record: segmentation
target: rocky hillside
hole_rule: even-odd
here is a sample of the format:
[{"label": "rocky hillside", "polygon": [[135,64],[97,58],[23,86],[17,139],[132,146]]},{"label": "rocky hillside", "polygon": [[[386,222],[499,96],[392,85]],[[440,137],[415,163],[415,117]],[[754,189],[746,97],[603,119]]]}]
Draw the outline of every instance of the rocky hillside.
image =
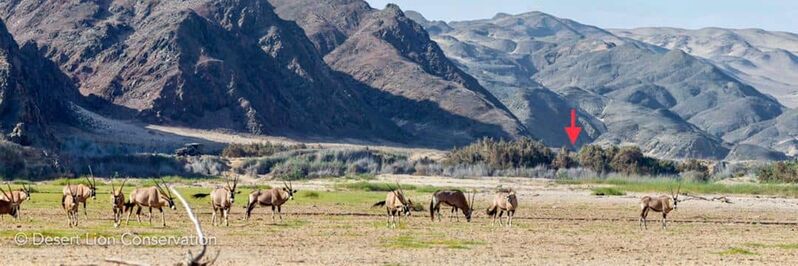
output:
[{"label": "rocky hillside", "polygon": [[1,139],[23,145],[51,145],[53,141],[51,126],[58,124],[66,125],[73,120],[70,108],[71,102],[77,99],[70,81],[60,71],[57,67],[39,55],[36,45],[32,43],[27,43],[20,47],[7,30],[5,24],[0,20],[0,129]]},{"label": "rocky hillside", "polygon": [[690,54],[710,60],[731,75],[763,92],[773,96],[784,105],[791,108],[798,107],[798,34],[783,32],[772,32],[759,29],[737,29],[707,28],[696,30],[691,30],[672,28],[639,28],[635,29],[615,29],[610,31],[619,36],[626,37],[670,49],[678,49]]},{"label": "rocky hillside", "polygon": [[[538,12],[516,15],[500,14],[491,19],[445,23],[428,21],[418,14],[412,15],[421,24],[434,29],[433,39],[439,43],[448,56],[473,75],[522,119],[528,128],[540,127],[550,131],[567,123],[567,110],[572,107],[581,109],[584,119],[580,122],[589,128],[588,135],[595,143],[634,144],[641,146],[647,153],[661,157],[679,158],[692,157],[723,159],[736,142],[725,142],[723,137],[733,131],[776,118],[786,109],[777,101],[734,77],[712,63],[677,50],[672,50],[646,43],[617,36],[606,30]],[[563,143],[563,135],[554,135],[546,143]]]},{"label": "rocky hillside", "polygon": [[258,134],[275,134],[346,136],[402,140],[404,136],[392,122],[375,115],[354,90],[322,61],[321,57],[299,27],[278,17],[267,2],[254,0],[194,1],[24,1],[0,2],[0,15],[9,22],[10,29],[20,41],[37,41],[51,60],[78,83],[81,94],[95,99],[95,110],[100,106],[106,115],[121,117],[131,114],[138,119],[150,122],[211,129],[222,128]]},{"label": "rocky hillside", "polygon": [[461,145],[479,136],[492,136],[512,138],[528,134],[526,129],[511,112],[472,77],[461,70],[450,61],[436,43],[431,41],[427,32],[419,25],[410,19],[396,5],[389,5],[382,10],[372,9],[362,0],[327,0],[323,1],[309,0],[271,0],[280,16],[288,20],[296,21],[305,31],[329,65],[335,70],[350,75],[358,82],[365,86],[366,94],[372,95],[369,102],[382,113],[419,138],[430,136],[437,141],[446,141]]},{"label": "rocky hillside", "polygon": [[299,6],[300,1],[276,3],[284,19],[278,17],[267,0],[127,1],[45,1],[23,0],[0,2],[0,16],[9,21],[10,29],[20,41],[38,41],[46,55],[77,83],[81,94],[90,98],[90,109],[115,118],[135,119],[152,123],[210,129],[223,129],[256,134],[386,140],[400,143],[444,147],[466,143],[483,136],[512,138],[527,135],[527,131],[509,111],[472,78],[454,66],[421,27],[406,18],[398,8],[374,10],[361,1],[331,1],[329,7],[312,6],[323,2],[310,1],[300,10],[306,19],[326,17],[321,24],[294,22],[285,7]]}]

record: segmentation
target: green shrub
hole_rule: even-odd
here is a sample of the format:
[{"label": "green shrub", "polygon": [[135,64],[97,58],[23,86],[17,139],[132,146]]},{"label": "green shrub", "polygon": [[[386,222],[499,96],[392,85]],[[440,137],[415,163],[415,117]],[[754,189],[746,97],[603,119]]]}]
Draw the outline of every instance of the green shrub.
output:
[{"label": "green shrub", "polygon": [[550,165],[554,157],[554,153],[547,147],[542,142],[525,137],[517,140],[509,141],[501,140],[497,141],[490,138],[484,138],[465,147],[452,149],[446,159],[446,163],[450,165],[467,164],[471,165],[483,163],[492,168],[499,169],[503,169],[527,167],[534,167],[540,165]]},{"label": "green shrub", "polygon": [[592,195],[603,196],[621,196],[625,195],[625,192],[616,188],[612,187],[602,187],[598,188],[594,188],[592,191]]},{"label": "green shrub", "polygon": [[234,158],[239,157],[261,157],[273,155],[277,153],[292,150],[305,149],[308,147],[304,144],[289,145],[279,144],[274,144],[270,142],[264,142],[266,143],[246,144],[229,144],[222,152],[222,156]]},{"label": "green shrub", "polygon": [[788,162],[777,162],[761,168],[757,171],[757,176],[760,181],[765,182],[773,182],[794,183],[798,183],[798,160]]}]

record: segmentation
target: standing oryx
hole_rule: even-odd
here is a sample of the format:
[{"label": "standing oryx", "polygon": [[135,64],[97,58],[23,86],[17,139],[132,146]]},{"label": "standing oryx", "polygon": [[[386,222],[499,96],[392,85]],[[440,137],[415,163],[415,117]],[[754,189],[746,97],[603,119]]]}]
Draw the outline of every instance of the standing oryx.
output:
[{"label": "standing oryx", "polygon": [[435,215],[437,212],[439,221],[441,220],[440,205],[444,204],[461,210],[465,216],[467,221],[470,223],[473,211],[475,192],[471,194],[471,201],[469,202],[463,192],[459,190],[440,190],[435,192],[434,191],[430,204],[430,212],[431,218],[434,222]]},{"label": "standing oryx", "polygon": [[165,214],[162,207],[166,206],[174,210],[176,209],[173,196],[172,195],[164,181],[162,180],[160,185],[156,179],[155,181],[155,186],[147,188],[137,188],[132,191],[129,197],[129,202],[125,204],[125,208],[128,213],[126,221],[126,225],[128,224],[131,215],[133,211],[133,207],[137,207],[136,214],[137,212],[137,219],[140,223],[141,221],[140,215],[142,207],[149,207],[149,223],[152,224],[152,209],[155,208],[161,212],[162,216],[162,225],[166,227],[165,218]]},{"label": "standing oryx", "polygon": [[232,185],[229,181],[229,178],[225,178],[226,185],[223,187],[218,187],[209,194],[207,193],[198,193],[193,195],[194,198],[203,198],[210,195],[211,204],[213,209],[212,219],[212,223],[215,227],[217,224],[216,216],[218,211],[224,220],[225,226],[229,226],[229,220],[228,222],[229,213],[234,203],[238,179],[237,175],[233,180]]},{"label": "standing oryx", "polygon": [[96,180],[92,174],[91,179],[87,177],[88,185],[80,184],[72,185],[68,185],[63,188],[62,193],[62,201],[73,191],[78,194],[77,202],[83,204],[84,214],[87,218],[86,204],[89,197],[96,200]]},{"label": "standing oryx", "polygon": [[118,188],[114,186],[113,180],[111,180],[112,192],[112,205],[114,216],[114,227],[118,227],[121,223],[121,219],[123,214],[126,203],[125,198],[123,191],[124,186],[127,180],[126,177]]},{"label": "standing oryx", "polygon": [[6,197],[6,195],[0,195],[0,199],[4,199],[8,200],[13,199],[16,203],[16,214],[15,218],[19,219],[21,215],[20,208],[22,203],[27,200],[30,200],[32,192],[32,188],[28,185],[22,184],[22,188],[16,190],[12,190],[9,186],[9,193],[11,198]]},{"label": "standing oryx", "polygon": [[664,195],[657,197],[644,196],[641,200],[640,207],[641,205],[640,224],[641,229],[647,229],[647,221],[646,219],[649,211],[651,210],[662,213],[662,226],[664,230],[666,227],[666,223],[667,215],[670,211],[675,210],[679,201],[678,196],[680,192],[681,183],[680,183],[676,193],[674,194],[671,187],[671,196]]},{"label": "standing oryx", "polygon": [[391,189],[391,191],[387,193],[385,200],[376,203],[371,207],[385,206],[387,210],[388,216],[388,225],[394,228],[396,227],[396,218],[401,219],[401,215],[410,216],[411,214],[411,210],[413,205],[412,201],[406,198],[406,195],[401,188],[401,187],[397,182],[397,189]]},{"label": "standing oryx", "polygon": [[[16,219],[18,216],[18,209],[19,211],[18,205],[19,203],[16,197],[12,194],[7,192],[0,187],[0,190],[2,193],[3,198],[0,201],[0,215],[8,214]],[[9,186],[9,190],[11,190],[10,188]]]},{"label": "standing oryx", "polygon": [[62,207],[65,211],[67,215],[68,227],[78,226],[78,221],[79,217],[78,210],[80,201],[80,195],[75,188],[75,186],[71,186],[67,181],[66,189],[69,194],[62,197]]},{"label": "standing oryx", "polygon": [[508,215],[507,219],[508,223],[508,226],[512,226],[512,219],[516,210],[518,203],[517,197],[515,191],[508,189],[500,189],[496,194],[493,201],[492,205],[486,211],[487,215],[492,216],[493,218],[492,224],[495,224],[496,219],[498,218],[501,226],[502,224],[503,226],[501,217],[506,210]]},{"label": "standing oryx", "polygon": [[287,200],[292,200],[294,194],[298,191],[293,189],[291,183],[286,184],[284,180],[284,188],[274,188],[264,191],[259,189],[254,191],[249,195],[248,202],[246,206],[246,219],[248,220],[252,211],[256,205],[265,206],[271,206],[272,210],[272,220],[274,220],[275,208],[282,222],[281,207]]}]

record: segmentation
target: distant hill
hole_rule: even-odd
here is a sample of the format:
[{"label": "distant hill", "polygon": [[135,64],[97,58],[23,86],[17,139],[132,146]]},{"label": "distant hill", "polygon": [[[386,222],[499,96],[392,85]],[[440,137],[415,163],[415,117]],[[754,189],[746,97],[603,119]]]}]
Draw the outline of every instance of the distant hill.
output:
[{"label": "distant hill", "polygon": [[[693,157],[723,159],[736,143],[724,141],[723,137],[730,132],[778,117],[787,109],[773,98],[760,92],[711,62],[676,50],[618,36],[607,30],[538,12],[530,12],[517,15],[504,14],[490,19],[444,23],[427,20],[417,13],[412,16],[423,25],[434,29],[433,40],[439,43],[448,56],[473,75],[522,119],[531,132],[542,131],[554,132],[567,123],[567,110],[571,107],[579,108],[584,118],[581,122],[588,128],[588,140],[598,143],[639,145],[648,153],[655,156],[673,158]],[[547,144],[564,143],[563,134],[548,136],[542,135]]]},{"label": "distant hill", "polygon": [[774,97],[785,106],[792,108],[798,107],[798,34],[783,32],[774,32],[757,29],[739,29],[707,28],[696,30],[651,27],[653,28],[621,29],[609,30],[619,36],[633,39],[670,49],[678,49],[695,56],[706,58],[740,80],[755,87],[759,90]]}]

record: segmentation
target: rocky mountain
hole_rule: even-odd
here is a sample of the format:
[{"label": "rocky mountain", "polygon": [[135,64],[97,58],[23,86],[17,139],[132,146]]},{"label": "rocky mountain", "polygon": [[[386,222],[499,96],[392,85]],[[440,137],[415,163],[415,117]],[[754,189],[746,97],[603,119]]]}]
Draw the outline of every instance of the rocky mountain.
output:
[{"label": "rocky mountain", "polygon": [[633,39],[670,49],[676,49],[681,50],[692,55],[708,59],[731,75],[767,94],[771,95],[784,105],[791,108],[798,107],[798,34],[783,32],[774,32],[757,29],[740,29],[706,28],[695,30],[690,30],[674,28],[658,28],[614,29],[610,31],[619,36]]},{"label": "rocky mountain", "polygon": [[314,47],[299,27],[278,17],[267,2],[252,0],[197,1],[23,1],[0,2],[0,15],[11,25],[10,29],[19,40],[38,42],[47,56],[78,83],[81,94],[94,99],[95,107],[100,106],[106,115],[126,118],[127,113],[143,121],[211,129],[222,128],[258,134],[284,134],[346,136],[400,140],[405,136],[392,122],[378,116],[365,104],[360,95],[324,63]]},{"label": "rocky mountain", "polygon": [[[428,21],[415,12],[412,16],[426,27],[434,28],[433,40],[439,43],[449,57],[474,76],[523,120],[528,128],[540,127],[552,132],[566,124],[568,109],[574,107],[582,110],[581,124],[588,128],[588,141],[613,144],[636,144],[653,156],[679,158],[693,157],[722,159],[736,143],[724,141],[723,137],[730,132],[779,117],[785,109],[781,104],[708,61],[682,52],[622,37],[602,29],[538,12],[531,12],[517,15],[500,14],[491,19],[445,23]],[[561,135],[546,139],[548,143],[564,143]],[[538,106],[539,108],[512,108],[515,106]]]},{"label": "rocky mountain", "polygon": [[[403,128],[413,133],[415,137],[431,136],[438,141],[447,141],[461,145],[479,136],[492,136],[510,138],[527,135],[528,131],[508,109],[473,78],[461,70],[446,57],[438,45],[430,40],[428,33],[419,25],[407,17],[397,5],[389,5],[382,10],[373,9],[366,2],[358,0],[270,0],[281,18],[294,21],[303,28],[325,60],[333,69],[349,75],[362,84],[375,96],[369,101],[379,112],[389,117]],[[399,103],[390,98],[404,99]],[[435,109],[443,109],[443,114]]]},{"label": "rocky mountain", "polygon": [[24,145],[49,145],[53,141],[51,127],[55,124],[68,125],[72,119],[70,105],[77,99],[70,81],[56,66],[39,55],[36,45],[32,43],[25,43],[21,48],[8,31],[4,23],[0,20],[0,129],[1,139]]},{"label": "rocky mountain", "polygon": [[[102,0],[96,1],[21,0],[0,2],[0,16],[9,22],[11,32],[20,40],[38,42],[45,54],[77,83],[81,94],[89,98],[90,109],[111,117],[206,129],[223,129],[257,134],[387,140],[398,143],[443,147],[467,143],[478,137],[487,136],[511,138],[528,134],[526,130],[511,113],[472,78],[454,66],[420,27],[405,17],[399,9],[374,10],[361,1],[332,1],[329,7],[311,6],[303,7],[307,19],[327,17],[323,24],[294,23],[286,6],[275,1],[285,19],[278,17],[272,5],[267,0],[125,1]],[[320,27],[315,33],[311,27]]]}]

